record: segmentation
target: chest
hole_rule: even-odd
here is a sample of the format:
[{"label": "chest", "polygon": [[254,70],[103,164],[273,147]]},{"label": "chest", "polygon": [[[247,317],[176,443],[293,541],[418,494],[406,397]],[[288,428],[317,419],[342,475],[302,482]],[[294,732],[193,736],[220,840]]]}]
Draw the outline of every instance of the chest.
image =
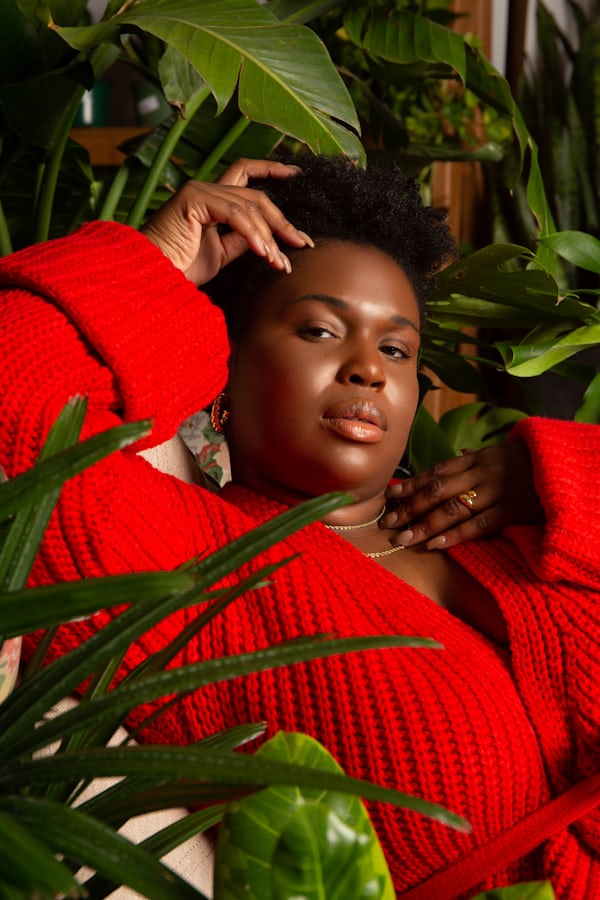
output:
[{"label": "chest", "polygon": [[503,646],[507,645],[508,639],[505,621],[493,597],[482,585],[451,557],[443,552],[414,549],[407,549],[380,559],[386,569],[446,610],[473,627],[486,637]]},{"label": "chest", "polygon": [[[385,570],[464,622],[470,625],[487,638],[502,646],[507,645],[507,634],[505,622],[493,597],[479,582],[445,552],[420,548],[408,548],[387,554],[371,559],[379,568]],[[363,555],[379,549],[384,535],[376,530],[371,533],[349,533],[344,536]]]}]

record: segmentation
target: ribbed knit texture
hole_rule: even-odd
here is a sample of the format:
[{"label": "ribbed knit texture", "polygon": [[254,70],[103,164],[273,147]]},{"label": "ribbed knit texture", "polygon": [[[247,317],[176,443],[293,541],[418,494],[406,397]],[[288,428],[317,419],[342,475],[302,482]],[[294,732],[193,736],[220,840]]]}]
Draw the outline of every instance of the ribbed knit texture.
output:
[{"label": "ribbed knit texture", "polygon": [[[380,804],[369,806],[400,894],[511,826],[561,790],[598,768],[600,753],[600,609],[597,592],[600,551],[597,478],[600,450],[597,429],[532,419],[517,428],[514,436],[529,441],[549,522],[545,533],[534,527],[509,528],[503,537],[460,546],[451,555],[495,596],[509,623],[511,655],[498,652],[486,639],[360,553],[341,536],[315,523],[248,566],[300,554],[277,573],[271,585],[242,597],[183,650],[179,662],[257,649],[301,635],[413,634],[435,637],[446,649],[370,651],[259,674],[208,687],[167,710],[143,736],[147,741],[188,741],[240,722],[266,720],[271,733],[282,728],[311,732],[327,746],[348,772],[443,804],[471,821],[473,833],[465,836],[415,814]],[[154,418],[153,443],[168,438],[187,414],[203,406],[224,382],[227,347],[221,314],[142,237],[123,226],[94,223],[74,237],[26,250],[0,265],[2,328],[0,335],[0,462],[11,476],[32,464],[48,426],[69,395],[88,393],[87,435],[125,419]],[[282,510],[278,504],[233,485],[217,496],[157,472],[129,449],[92,468],[66,486],[34,570],[32,583],[174,566],[195,555],[210,551]],[[467,898],[485,888],[533,878],[551,878],[559,900],[585,900],[600,895],[600,817],[592,816],[552,837],[543,847],[462,893]],[[194,609],[175,614],[130,650],[128,668],[178,633],[196,615]],[[61,630],[55,653],[76,645],[109,617],[106,613]]]}]

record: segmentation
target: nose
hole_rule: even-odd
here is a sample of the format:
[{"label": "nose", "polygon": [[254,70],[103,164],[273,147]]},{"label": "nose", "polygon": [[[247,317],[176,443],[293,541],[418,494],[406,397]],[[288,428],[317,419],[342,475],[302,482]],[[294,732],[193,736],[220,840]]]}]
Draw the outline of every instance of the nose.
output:
[{"label": "nose", "polygon": [[380,391],[386,383],[382,354],[377,347],[366,344],[351,347],[347,356],[340,368],[339,377],[343,383],[369,387]]}]

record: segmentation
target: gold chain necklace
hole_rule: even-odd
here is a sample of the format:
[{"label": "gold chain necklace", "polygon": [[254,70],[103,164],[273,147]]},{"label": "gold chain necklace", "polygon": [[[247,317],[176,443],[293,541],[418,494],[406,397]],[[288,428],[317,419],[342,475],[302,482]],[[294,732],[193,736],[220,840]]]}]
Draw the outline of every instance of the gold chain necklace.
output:
[{"label": "gold chain necklace", "polygon": [[370,558],[377,558],[386,556],[394,553],[400,550],[404,550],[407,548],[403,545],[399,545],[389,549],[381,551],[375,552],[368,552],[360,551],[366,556]]},{"label": "gold chain necklace", "polygon": [[386,505],[385,503],[377,517],[369,521],[360,524],[340,525],[332,525],[324,523],[326,528],[336,531],[344,531],[355,530],[365,528],[378,523],[385,513]]},{"label": "gold chain necklace", "polygon": [[[331,525],[324,523],[326,528],[336,531],[347,531],[361,529],[378,523],[384,514],[386,507],[385,503],[383,508],[376,518],[364,523],[347,525]],[[404,545],[399,545],[382,551],[372,552],[361,551],[366,557],[375,558],[385,557],[398,551],[406,549]]]}]

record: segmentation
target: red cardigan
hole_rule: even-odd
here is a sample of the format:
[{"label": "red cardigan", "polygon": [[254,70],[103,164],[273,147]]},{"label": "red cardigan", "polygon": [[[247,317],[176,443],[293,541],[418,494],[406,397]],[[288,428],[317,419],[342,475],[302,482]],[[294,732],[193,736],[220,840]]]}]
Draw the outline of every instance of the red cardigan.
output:
[{"label": "red cardigan", "polygon": [[[462,835],[412,813],[380,804],[370,807],[399,894],[503,831],[556,794],[598,768],[600,749],[600,608],[598,593],[600,554],[599,494],[600,446],[597,428],[530,418],[514,431],[529,444],[535,462],[537,487],[548,517],[545,531],[532,526],[509,528],[499,537],[463,545],[450,552],[495,597],[507,620],[511,652],[503,655],[485,638],[356,550],[350,543],[317,522],[262,557],[261,562],[299,552],[299,557],[278,572],[272,585],[242,597],[183,650],[181,661],[256,649],[299,635],[397,633],[435,637],[445,650],[375,650],[254,675],[197,691],[157,720],[146,734],[147,741],[186,742],[239,722],[265,720],[270,729],[304,730],[322,740],[348,772],[443,804],[471,821],[472,835]],[[26,249],[0,264],[0,462],[10,477],[32,465],[48,428],[68,398],[76,393],[89,395],[86,436],[121,422],[151,417],[156,425],[145,446],[170,438],[182,420],[208,402],[225,383],[228,346],[222,316],[145,238],[125,226],[94,222],[72,237]],[[135,453],[141,443],[102,462],[66,484],[33,573],[34,584],[137,570],[168,569],[219,546],[281,510],[276,502],[231,485],[219,497],[160,473]],[[600,813],[554,835],[544,845],[466,893],[527,879],[550,878],[560,900],[586,900],[600,895]],[[130,650],[129,666],[185,627],[194,610],[177,613]],[[109,616],[104,614],[61,630],[60,650],[77,644]]]}]

